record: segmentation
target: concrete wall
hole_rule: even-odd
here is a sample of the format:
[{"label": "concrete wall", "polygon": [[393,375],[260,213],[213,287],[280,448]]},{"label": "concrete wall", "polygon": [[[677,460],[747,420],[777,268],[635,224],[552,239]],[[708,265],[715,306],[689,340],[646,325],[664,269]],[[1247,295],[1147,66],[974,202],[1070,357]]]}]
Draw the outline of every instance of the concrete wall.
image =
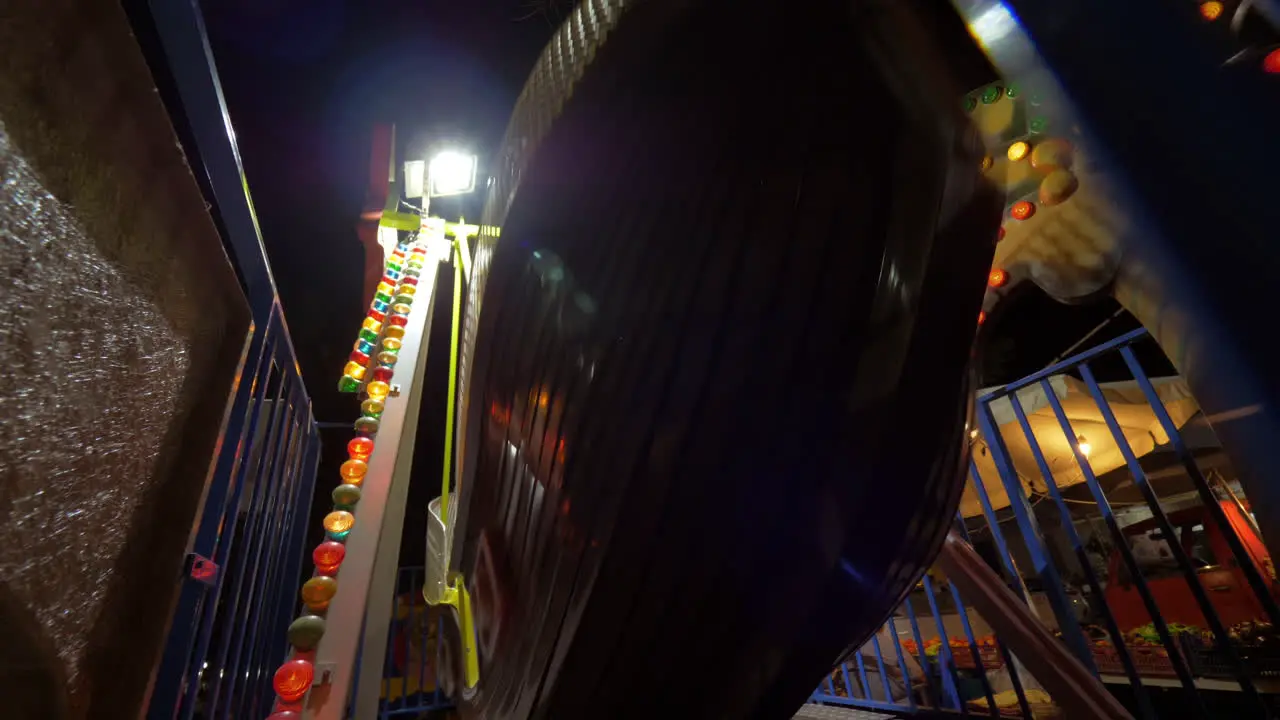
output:
[{"label": "concrete wall", "polygon": [[110,0],[0,0],[0,47],[5,48],[0,87],[0,359],[0,619],[7,641],[0,659],[0,692],[8,718],[137,717],[164,635],[188,541],[249,329],[247,306],[121,6]]}]

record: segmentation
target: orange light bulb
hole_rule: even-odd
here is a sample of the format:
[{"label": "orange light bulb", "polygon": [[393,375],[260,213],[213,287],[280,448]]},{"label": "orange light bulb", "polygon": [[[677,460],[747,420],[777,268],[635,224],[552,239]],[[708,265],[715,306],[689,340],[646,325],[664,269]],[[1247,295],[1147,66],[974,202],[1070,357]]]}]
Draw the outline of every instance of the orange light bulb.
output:
[{"label": "orange light bulb", "polygon": [[1201,3],[1199,7],[1200,14],[1204,20],[1212,22],[1220,17],[1224,9],[1224,4],[1215,0]]},{"label": "orange light bulb", "polygon": [[1012,206],[1010,212],[1011,217],[1018,220],[1025,220],[1031,217],[1035,214],[1036,209],[1034,204],[1028,201],[1018,201]]},{"label": "orange light bulb", "polygon": [[352,458],[344,462],[340,468],[340,473],[344,480],[357,484],[367,474],[368,466],[364,460]]},{"label": "orange light bulb", "polygon": [[1008,280],[1008,275],[1006,271],[1000,268],[995,268],[990,271],[988,279],[988,285],[993,288],[1000,288],[1006,284]]}]

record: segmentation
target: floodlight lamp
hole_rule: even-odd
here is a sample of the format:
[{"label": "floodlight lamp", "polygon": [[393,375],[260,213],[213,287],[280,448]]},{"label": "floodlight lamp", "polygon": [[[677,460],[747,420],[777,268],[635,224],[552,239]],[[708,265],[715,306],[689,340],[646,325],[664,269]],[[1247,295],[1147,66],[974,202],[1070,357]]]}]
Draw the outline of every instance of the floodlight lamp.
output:
[{"label": "floodlight lamp", "polygon": [[477,156],[455,151],[443,151],[434,156],[429,163],[428,174],[431,197],[437,197],[470,193],[475,189],[477,169]]}]

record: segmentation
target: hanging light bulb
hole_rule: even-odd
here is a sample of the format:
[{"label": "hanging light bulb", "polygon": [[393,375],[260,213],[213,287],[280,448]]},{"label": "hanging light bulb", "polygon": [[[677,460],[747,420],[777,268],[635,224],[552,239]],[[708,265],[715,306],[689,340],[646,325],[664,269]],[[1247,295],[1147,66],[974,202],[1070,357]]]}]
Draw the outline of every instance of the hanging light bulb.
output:
[{"label": "hanging light bulb", "polygon": [[1077,438],[1077,446],[1081,454],[1087,457],[1091,454],[1091,445],[1083,435],[1079,435]]}]

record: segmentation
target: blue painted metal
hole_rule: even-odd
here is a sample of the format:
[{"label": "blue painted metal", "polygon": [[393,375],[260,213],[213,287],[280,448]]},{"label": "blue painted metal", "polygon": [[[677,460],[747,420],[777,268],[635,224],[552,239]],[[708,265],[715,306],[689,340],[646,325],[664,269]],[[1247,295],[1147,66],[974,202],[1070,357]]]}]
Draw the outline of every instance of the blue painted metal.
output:
[{"label": "blue painted metal", "polygon": [[[1132,689],[1135,715],[1145,718],[1157,717],[1134,654],[1126,645],[1113,612],[1106,606],[1104,581],[1092,567],[1068,503],[1057,483],[1016,390],[1039,385],[1052,412],[1056,431],[1062,431],[1075,449],[1075,460],[1118,553],[1161,637],[1182,689],[1179,702],[1188,715],[1211,716],[1212,707],[1199,690],[1188,653],[1171,634],[1095,472],[1075,442],[1071,424],[1049,378],[1078,371],[1124,457],[1126,465],[1165,538],[1177,537],[1150,481],[1121,432],[1119,424],[1088,364],[1108,355],[1122,358],[1155,414],[1217,528],[1227,540],[1234,564],[1240,568],[1268,617],[1276,618],[1276,603],[1266,582],[1219,504],[1218,499],[1131,349],[1134,344],[1150,340],[1146,332],[1138,329],[979,398],[976,409],[988,451],[1009,496],[1019,533],[1004,531],[972,461],[969,483],[982,508],[982,517],[968,522],[984,522],[999,556],[998,561],[1015,592],[1027,600],[1030,596],[1015,558],[1015,542],[1033,559],[1029,572],[1039,576],[1045,596],[1060,598],[1054,609],[1065,642],[1076,650],[1090,669],[1095,668],[1089,642],[1069,606],[1060,573],[1044,542],[1041,525],[1053,517],[1071,546]],[[930,577],[922,581],[942,646],[936,664],[923,654],[924,642],[909,598],[903,601],[925,678],[923,693],[908,692],[906,699],[881,701],[832,693],[824,687],[813,695],[813,702],[904,713],[916,710],[966,710],[957,696],[962,672],[982,685],[985,696],[991,687],[986,671],[960,670],[955,664]],[[1033,513],[1023,482],[1018,478],[994,419],[991,403],[1008,396],[1018,425],[1011,432],[1023,432],[1056,513]],[[1171,541],[1168,546],[1215,636],[1225,637],[1221,623],[1181,544]],[[1218,642],[1219,659],[1230,665],[1246,701],[1258,698],[1253,677],[1235,649]],[[1005,644],[996,639],[1024,719],[1032,713],[1015,660]],[[957,618],[979,668],[981,664],[967,609],[953,587]],[[899,667],[907,666],[892,617],[887,624],[899,655]],[[934,695],[934,680],[942,680],[944,697]],[[959,534],[968,541],[969,531],[962,520],[958,525]],[[883,662],[876,644],[878,666]]]},{"label": "blue painted metal", "polygon": [[[1068,507],[1060,492],[1041,447],[1032,430],[1021,402],[1011,402],[1015,416],[1032,452],[1049,493],[1059,511],[1060,524],[1066,532],[1077,554],[1078,561],[1095,598],[1104,598],[1103,587],[1086,555],[1084,545],[1075,527]],[[1136,667],[1127,646],[1122,641],[1114,644],[1129,681],[1134,685],[1143,717],[1152,718],[1154,714],[1146,688],[1141,685]],[[1110,637],[1121,639],[1122,635],[1111,610],[1102,602],[1101,607],[1104,617],[1104,624]],[[1016,399],[1016,393],[1010,399]]]},{"label": "blue painted metal", "polygon": [[[1121,428],[1088,363],[1082,363],[1079,369],[1088,389],[1119,449],[1133,478],[1164,537],[1165,543],[1178,565],[1192,595],[1205,618],[1220,650],[1226,654],[1241,688],[1254,705],[1265,712],[1261,699],[1223,625],[1195,571],[1190,559],[1163,509],[1157,496]],[[1163,405],[1157,400],[1157,405]]]},{"label": "blue painted metal", "polygon": [[145,0],[143,10],[158,35],[162,56],[147,58],[166,67],[178,90],[168,109],[190,127],[188,154],[197,175],[201,175],[224,233],[223,242],[251,305],[253,326],[244,366],[231,391],[228,414],[202,508],[198,512],[189,553],[210,559],[220,570],[209,584],[184,578],[147,710],[149,719],[246,718],[268,715],[272,698],[269,679],[286,652],[285,630],[297,607],[296,596],[320,446],[320,439],[265,252],[197,3],[192,0]]},{"label": "blue painted metal", "polygon": [[[1070,443],[1077,463],[1112,536],[1114,543],[1133,579],[1135,587],[1141,598],[1181,683],[1191,694],[1195,694],[1194,680],[1161,614],[1147,583],[1123,534],[1114,512],[1086,457],[1074,441],[1075,436],[1061,404],[1047,378],[1041,380],[1046,396],[1064,436],[1073,439]],[[1118,644],[1122,642],[1122,638],[1114,638],[1113,643]],[[1197,694],[1196,701],[1201,702]],[[1204,711],[1202,703],[1200,709]]]},{"label": "blue painted metal", "polygon": [[1272,624],[1280,624],[1280,607],[1271,594],[1268,583],[1261,575],[1225,514],[1214,492],[1159,398],[1150,380],[1142,369],[1130,346],[1120,347],[1120,354],[1142,391],[1188,476],[1192,481],[1203,504],[1226,541],[1250,588],[1261,603]]},{"label": "blue painted metal", "polygon": [[[1035,717],[1029,705],[1017,665],[1007,646],[1002,642],[997,641],[997,645],[1006,668],[1017,699],[1020,711],[1025,718]],[[966,542],[970,542],[970,537],[962,516],[958,512],[956,527],[961,536]],[[987,669],[978,656],[975,657],[976,666],[983,669],[981,673],[985,684],[990,684],[986,673]],[[969,639],[971,647],[977,654],[977,647],[972,638]],[[964,607],[957,592],[956,599],[957,605],[962,608]],[[998,525],[992,529],[998,532]],[[995,708],[994,701],[990,707]]]},{"label": "blue painted metal", "polygon": [[[1043,532],[1026,496],[994,417],[989,402],[1006,393],[1002,392],[987,396],[977,409],[978,423],[1008,496],[1034,569],[1041,581],[1056,619],[1072,652],[1081,663],[1096,675],[1097,671],[1088,642],[1074,615],[1060,574],[1048,552]],[[1017,399],[1017,394],[1007,390],[1012,401]],[[1051,388],[1048,393],[1053,397]]]}]

